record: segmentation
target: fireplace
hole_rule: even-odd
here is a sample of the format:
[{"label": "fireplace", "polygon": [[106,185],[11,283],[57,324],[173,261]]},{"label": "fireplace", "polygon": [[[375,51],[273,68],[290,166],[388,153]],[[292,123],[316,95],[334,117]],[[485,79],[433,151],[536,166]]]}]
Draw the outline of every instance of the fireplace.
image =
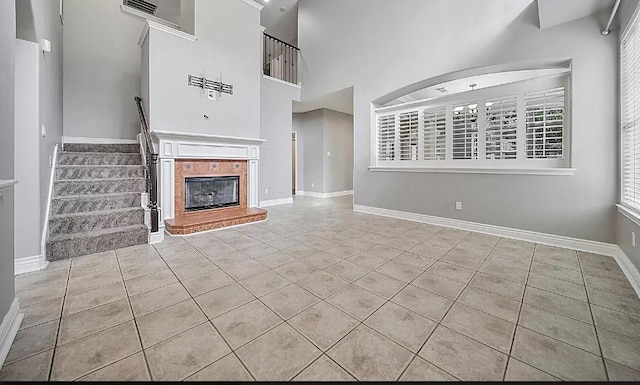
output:
[{"label": "fireplace", "polygon": [[233,207],[240,206],[240,176],[221,176],[219,177],[199,177],[185,178],[185,212],[190,212],[220,208]]}]

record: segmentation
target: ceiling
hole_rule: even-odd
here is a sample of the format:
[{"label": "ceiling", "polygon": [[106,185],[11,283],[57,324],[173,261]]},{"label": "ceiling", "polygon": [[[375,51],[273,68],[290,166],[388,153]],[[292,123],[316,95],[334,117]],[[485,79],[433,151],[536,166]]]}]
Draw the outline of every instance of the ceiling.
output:
[{"label": "ceiling", "polygon": [[551,69],[524,70],[514,71],[510,71],[486,74],[458,79],[424,88],[397,98],[386,103],[382,106],[390,106],[418,101],[430,100],[453,95],[470,91],[470,85],[473,85],[476,90],[532,79],[549,76],[566,72],[568,69],[558,68]]},{"label": "ceiling", "polygon": [[537,0],[539,16],[540,28],[544,29],[589,16],[596,14],[604,10],[612,10],[615,0]]},{"label": "ceiling", "polygon": [[[267,32],[271,31],[290,30],[294,27],[291,24],[295,23],[296,34],[297,36],[297,6],[298,0],[271,0],[267,1],[263,0],[253,0],[264,7],[261,12],[261,25],[266,28]],[[276,37],[286,41],[290,40],[290,36]],[[280,10],[284,7],[284,11]]]}]

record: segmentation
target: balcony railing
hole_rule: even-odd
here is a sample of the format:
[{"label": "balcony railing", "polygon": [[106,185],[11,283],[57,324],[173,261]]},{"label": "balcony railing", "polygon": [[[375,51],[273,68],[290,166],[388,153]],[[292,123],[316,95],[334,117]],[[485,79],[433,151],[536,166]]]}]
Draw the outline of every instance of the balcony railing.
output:
[{"label": "balcony railing", "polygon": [[298,84],[298,59],[299,49],[296,47],[267,34],[264,34],[263,42],[264,46],[263,53],[263,73],[268,76],[294,84]]}]

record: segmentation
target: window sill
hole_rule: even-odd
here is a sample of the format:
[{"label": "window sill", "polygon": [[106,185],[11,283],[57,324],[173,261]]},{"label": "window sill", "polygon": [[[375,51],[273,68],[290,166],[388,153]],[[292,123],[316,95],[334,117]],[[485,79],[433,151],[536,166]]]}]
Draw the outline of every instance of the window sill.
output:
[{"label": "window sill", "polygon": [[640,226],[640,215],[634,211],[628,208],[621,204],[616,204],[619,213],[627,218],[635,224],[635,225]]},{"label": "window sill", "polygon": [[561,176],[567,176],[574,175],[578,170],[574,168],[544,168],[540,169],[524,168],[463,168],[425,167],[369,167],[369,171],[376,172],[395,172],[418,173],[451,173],[474,174],[495,174],[518,175],[538,175]]}]

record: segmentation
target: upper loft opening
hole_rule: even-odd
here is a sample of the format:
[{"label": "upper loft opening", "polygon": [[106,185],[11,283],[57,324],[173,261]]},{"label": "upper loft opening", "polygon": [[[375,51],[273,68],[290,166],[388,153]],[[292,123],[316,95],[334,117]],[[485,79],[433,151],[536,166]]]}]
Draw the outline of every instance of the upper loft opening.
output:
[{"label": "upper loft opening", "polygon": [[194,29],[195,11],[194,0],[124,0],[121,7],[123,12],[164,25],[171,28],[192,34],[196,33]]},{"label": "upper loft opening", "polygon": [[274,37],[290,45],[298,47],[298,0],[254,0],[259,4],[264,6],[261,12],[261,24],[265,29],[265,33]]}]

